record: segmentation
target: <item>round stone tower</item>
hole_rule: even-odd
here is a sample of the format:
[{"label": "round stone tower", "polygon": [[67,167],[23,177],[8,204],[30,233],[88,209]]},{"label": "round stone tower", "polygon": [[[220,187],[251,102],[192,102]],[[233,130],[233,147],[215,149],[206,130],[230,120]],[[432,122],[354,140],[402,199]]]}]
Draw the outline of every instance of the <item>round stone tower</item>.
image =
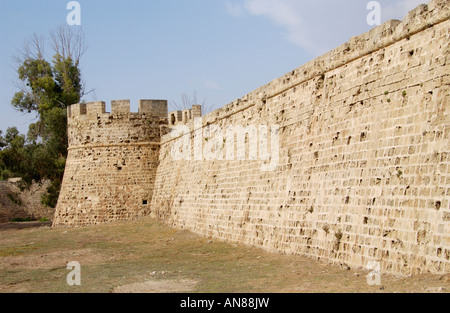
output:
[{"label": "round stone tower", "polygon": [[139,100],[139,113],[130,113],[130,100],[124,100],[111,102],[111,113],[105,113],[105,102],[80,103],[68,107],[68,138],[69,144],[64,177],[54,219],[53,226],[79,226],[102,223],[117,220],[128,220],[148,215],[153,192],[154,182],[159,159],[159,150],[161,134],[161,128],[167,124],[167,100]]}]

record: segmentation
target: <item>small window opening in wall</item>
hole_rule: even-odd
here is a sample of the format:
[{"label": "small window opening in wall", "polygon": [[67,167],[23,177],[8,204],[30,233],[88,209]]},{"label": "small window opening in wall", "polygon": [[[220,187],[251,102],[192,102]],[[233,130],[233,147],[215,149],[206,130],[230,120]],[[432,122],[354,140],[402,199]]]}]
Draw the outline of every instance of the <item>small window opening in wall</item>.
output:
[{"label": "small window opening in wall", "polygon": [[364,132],[362,132],[360,136],[360,141],[364,141],[366,138],[366,133]]},{"label": "small window opening in wall", "polygon": [[144,205],[148,205],[148,200],[143,200],[142,203]]},{"label": "small window opening in wall", "polygon": [[435,204],[435,209],[438,210],[441,208],[441,201],[436,201]]}]

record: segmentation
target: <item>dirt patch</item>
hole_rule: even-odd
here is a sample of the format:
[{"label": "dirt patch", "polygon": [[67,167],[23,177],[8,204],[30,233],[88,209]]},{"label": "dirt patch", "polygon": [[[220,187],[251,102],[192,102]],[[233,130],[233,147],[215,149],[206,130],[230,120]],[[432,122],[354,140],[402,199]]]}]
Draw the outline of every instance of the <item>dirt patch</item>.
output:
[{"label": "dirt patch", "polygon": [[150,280],[145,282],[139,283],[134,283],[122,286],[116,287],[113,292],[116,293],[180,293],[189,292],[193,291],[195,287],[198,282],[193,280],[187,279],[180,280]]},{"label": "dirt patch", "polygon": [[[332,265],[297,255],[286,255],[266,252],[258,248],[226,243],[198,236],[185,230],[176,230],[149,217],[138,221],[120,222],[89,227],[71,228],[52,228],[48,227],[17,229],[13,228],[0,232],[0,292],[56,292],[133,293],[229,293],[350,292],[409,292],[448,293],[450,289],[449,274],[441,275],[426,274],[409,277],[398,277],[381,273],[381,285],[369,285],[367,279],[369,272],[362,269],[350,269],[345,266]],[[81,266],[81,286],[69,286],[66,279],[69,271],[66,264],[71,261],[78,261]]]},{"label": "dirt patch", "polygon": [[0,231],[13,230],[18,229],[16,230],[31,228],[47,227],[51,227],[53,222],[49,221],[47,222],[31,222],[11,223],[6,223],[0,224]]},{"label": "dirt patch", "polygon": [[19,268],[27,270],[30,270],[38,268],[43,269],[52,269],[65,268],[68,262],[75,261],[80,262],[84,265],[94,265],[108,258],[103,253],[95,252],[91,249],[79,249],[81,250],[51,252],[39,255],[24,255],[5,257],[0,257],[0,269],[8,268]]}]

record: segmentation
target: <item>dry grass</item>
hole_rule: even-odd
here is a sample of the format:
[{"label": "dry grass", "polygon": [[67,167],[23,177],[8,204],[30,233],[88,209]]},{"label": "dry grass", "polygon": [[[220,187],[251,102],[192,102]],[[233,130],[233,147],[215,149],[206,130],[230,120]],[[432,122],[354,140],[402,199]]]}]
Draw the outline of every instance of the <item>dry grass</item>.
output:
[{"label": "dry grass", "polygon": [[[382,274],[382,288],[368,285],[366,279],[367,271],[344,270],[340,267],[323,264],[301,256],[292,256],[268,253],[256,248],[209,241],[186,231],[177,231],[149,218],[138,221],[110,224],[93,227],[61,229],[44,228],[24,229],[9,229],[0,231],[0,292],[131,292],[135,291],[182,292],[252,293],[305,292],[425,292],[450,291],[449,276],[424,275],[407,278],[398,278]],[[81,286],[67,286],[66,277],[69,272],[65,267],[69,261],[78,261],[81,265]]]}]

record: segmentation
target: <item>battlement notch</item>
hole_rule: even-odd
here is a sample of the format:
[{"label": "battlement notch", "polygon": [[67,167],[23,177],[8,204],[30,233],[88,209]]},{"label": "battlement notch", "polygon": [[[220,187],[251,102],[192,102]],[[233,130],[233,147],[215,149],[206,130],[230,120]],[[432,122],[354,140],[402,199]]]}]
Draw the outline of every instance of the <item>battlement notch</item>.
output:
[{"label": "battlement notch", "polygon": [[68,106],[67,111],[68,118],[71,119],[83,116],[90,117],[96,117],[111,114],[115,115],[138,114],[150,114],[162,118],[166,118],[168,113],[167,104],[167,100],[139,100],[138,104],[139,106],[139,111],[135,113],[130,112],[130,100],[111,100],[111,113],[106,112],[105,107],[105,102],[101,101],[84,103],[79,103]]},{"label": "battlement notch", "polygon": [[187,109],[180,111],[175,111],[169,112],[168,116],[169,126],[173,126],[181,124],[187,124],[194,120],[195,118],[202,117],[202,110],[201,105],[194,105],[193,104],[192,109]]}]

